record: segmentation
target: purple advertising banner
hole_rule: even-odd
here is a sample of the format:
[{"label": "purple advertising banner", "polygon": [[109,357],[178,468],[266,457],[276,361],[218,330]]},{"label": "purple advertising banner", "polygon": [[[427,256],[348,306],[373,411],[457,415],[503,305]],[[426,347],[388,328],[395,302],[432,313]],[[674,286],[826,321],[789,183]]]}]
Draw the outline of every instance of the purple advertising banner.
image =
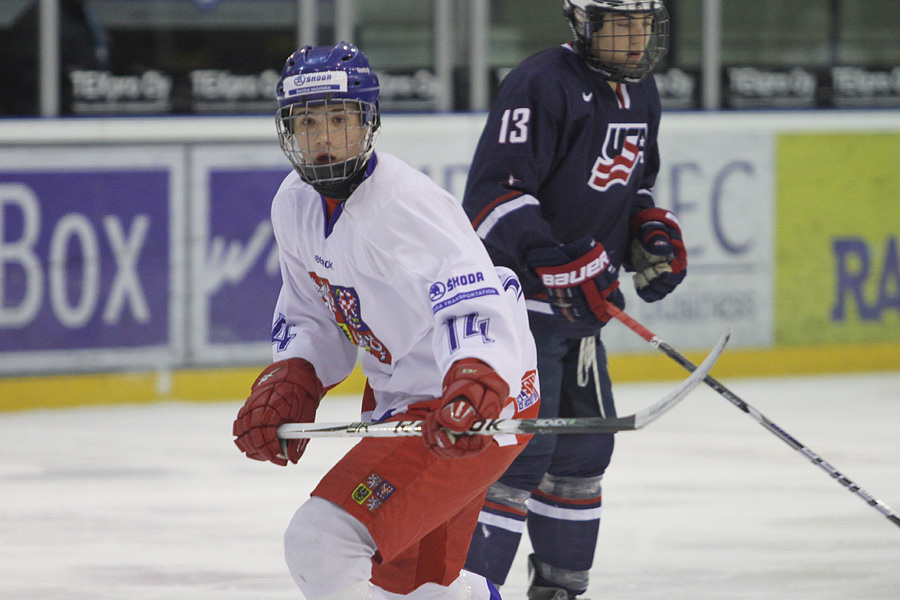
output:
[{"label": "purple advertising banner", "polygon": [[18,363],[30,370],[26,354],[40,351],[43,361],[33,369],[102,368],[147,364],[156,366],[181,360],[178,349],[182,342],[172,339],[173,323],[172,297],[183,295],[181,275],[174,275],[183,263],[180,239],[173,239],[174,223],[183,223],[183,215],[173,215],[173,207],[184,210],[173,198],[173,172],[168,165],[148,164],[146,152],[137,154],[129,165],[127,149],[59,150],[54,161],[32,156],[31,164],[51,165],[37,169],[18,165],[24,158],[5,151],[0,157],[0,356],[4,371]]},{"label": "purple advertising banner", "polygon": [[[277,260],[277,252],[270,222],[271,201],[286,173],[286,169],[275,170],[211,171],[209,175],[210,202],[209,221],[210,252],[207,256],[207,276],[216,277],[215,284],[206,288],[209,311],[209,343],[216,344],[242,342],[270,342],[272,316],[281,283]],[[214,257],[211,250],[223,247],[227,248],[225,253]]]},{"label": "purple advertising banner", "polygon": [[220,147],[203,146],[192,149],[193,202],[191,207],[192,303],[191,355],[199,364],[264,362],[271,360],[271,337],[272,317],[281,284],[277,250],[270,220],[271,201],[291,167],[275,144]]},{"label": "purple advertising banner", "polygon": [[0,201],[3,207],[4,230],[0,250],[3,263],[3,300],[0,317],[5,333],[0,339],[0,351],[39,350],[147,346],[167,343],[168,334],[169,265],[170,261],[168,173],[161,171],[100,171],[96,172],[0,173]]}]

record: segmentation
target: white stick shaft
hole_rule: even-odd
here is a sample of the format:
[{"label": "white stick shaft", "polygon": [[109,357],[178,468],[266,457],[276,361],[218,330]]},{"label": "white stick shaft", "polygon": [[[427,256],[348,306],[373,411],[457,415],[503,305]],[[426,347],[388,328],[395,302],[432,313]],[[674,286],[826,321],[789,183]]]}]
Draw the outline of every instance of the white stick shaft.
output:
[{"label": "white stick shaft", "polygon": [[[495,419],[479,421],[465,434],[473,435],[520,434],[534,434],[611,433],[642,428],[667,412],[702,382],[723,351],[730,335],[726,333],[721,336],[716,346],[697,369],[672,391],[651,406],[637,413],[619,418],[559,418],[537,419]],[[422,431],[422,421],[406,421],[335,423],[285,423],[278,427],[277,434],[280,439],[290,439],[324,437],[393,437],[420,436]]]}]

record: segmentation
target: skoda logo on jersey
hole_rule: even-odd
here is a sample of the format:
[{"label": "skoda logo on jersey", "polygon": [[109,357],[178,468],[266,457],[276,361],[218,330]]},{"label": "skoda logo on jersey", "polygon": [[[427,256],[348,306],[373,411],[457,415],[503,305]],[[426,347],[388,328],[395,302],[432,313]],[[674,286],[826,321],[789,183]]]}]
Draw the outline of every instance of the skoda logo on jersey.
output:
[{"label": "skoda logo on jersey", "polygon": [[429,296],[432,302],[434,302],[442,298],[446,292],[446,286],[441,282],[436,282],[430,287],[429,292]]},{"label": "skoda logo on jersey", "polygon": [[484,276],[482,272],[476,272],[458,276],[454,276],[447,279],[446,282],[435,282],[429,289],[429,293],[430,299],[434,302],[441,299],[446,293],[461,287],[477,283],[484,282]]},{"label": "skoda logo on jersey", "polygon": [[465,275],[449,278],[446,283],[448,292],[455,288],[484,281],[484,275],[480,271],[475,273],[470,273]]}]

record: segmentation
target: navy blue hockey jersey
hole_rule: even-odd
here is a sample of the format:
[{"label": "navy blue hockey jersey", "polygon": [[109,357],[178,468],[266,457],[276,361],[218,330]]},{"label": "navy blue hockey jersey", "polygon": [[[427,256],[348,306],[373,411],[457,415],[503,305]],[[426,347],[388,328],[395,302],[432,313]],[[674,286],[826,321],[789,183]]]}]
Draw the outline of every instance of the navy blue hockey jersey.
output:
[{"label": "navy blue hockey jersey", "polygon": [[504,78],[484,129],[471,166],[463,202],[465,210],[495,263],[515,270],[524,285],[533,329],[578,337],[593,334],[582,324],[573,324],[553,314],[538,276],[525,262],[525,255],[531,248],[553,246],[589,236],[603,244],[616,268],[621,267],[630,241],[629,220],[637,211],[654,206],[651,191],[659,169],[657,138],[661,110],[659,94],[652,76],[636,84],[619,84],[617,93],[601,75],[588,69],[583,58],[568,44],[536,53],[522,62]]}]

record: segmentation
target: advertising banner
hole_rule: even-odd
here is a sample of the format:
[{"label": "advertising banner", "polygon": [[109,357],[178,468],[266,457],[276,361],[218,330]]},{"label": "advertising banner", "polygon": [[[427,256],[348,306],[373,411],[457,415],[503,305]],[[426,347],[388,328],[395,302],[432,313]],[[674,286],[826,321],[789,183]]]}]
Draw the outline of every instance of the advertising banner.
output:
[{"label": "advertising banner", "polygon": [[[731,347],[769,346],[773,341],[772,294],[774,275],[773,241],[774,187],[774,134],[769,131],[724,133],[721,129],[694,131],[682,128],[667,130],[664,116],[660,139],[663,165],[654,192],[658,205],[674,210],[682,224],[689,257],[688,277],[676,292],[658,303],[646,304],[634,292],[630,274],[623,273],[620,278],[630,314],[681,343],[684,348],[705,348],[715,343],[719,335],[728,327],[733,331]],[[436,182],[461,200],[470,163],[483,123],[482,118],[447,116],[440,119],[408,118],[393,124],[388,114],[380,149],[396,154],[432,177]],[[604,339],[613,351],[646,351],[646,344],[625,328],[614,325],[603,329]]]},{"label": "advertising banner", "polygon": [[274,115],[277,109],[277,104],[274,97],[274,91],[280,78],[280,73],[269,68],[259,73],[245,74],[237,74],[221,69],[198,69],[190,72],[189,77],[191,84],[191,112],[199,114],[251,114],[258,113]]},{"label": "advertising banner", "polygon": [[[154,69],[149,69],[137,74],[114,74],[108,71],[90,70],[75,70],[68,74],[72,114],[88,116],[192,114],[201,115],[267,114],[274,115],[277,109],[274,92],[281,73],[273,69],[264,69],[257,72],[239,73],[224,69],[196,69],[184,74],[173,74]],[[434,73],[423,68],[415,71],[399,72],[379,71],[381,87],[380,103],[382,110],[396,112],[423,112],[439,110],[440,83]]]},{"label": "advertising banner", "polygon": [[723,82],[723,107],[735,109],[810,109],[818,107],[822,88],[820,84],[822,74],[814,70],[798,67],[785,70],[775,70],[746,66],[725,68]]},{"label": "advertising banner", "polygon": [[[666,339],[677,340],[682,348],[709,348],[726,328],[732,331],[731,347],[769,346],[773,341],[772,296],[774,270],[772,221],[774,210],[773,160],[774,144],[772,133],[732,133],[726,136],[711,132],[667,132],[664,125],[660,135],[662,166],[654,191],[657,205],[673,210],[680,222],[688,256],[688,274],[683,283],[667,297],[654,303],[645,303],[634,291],[630,273],[620,273],[621,288],[625,294],[627,312]],[[646,351],[646,343],[625,328],[613,324],[603,329],[602,336],[611,350]]]},{"label": "advertising banner", "polygon": [[74,70],[68,75],[71,85],[72,113],[78,115],[155,114],[166,114],[172,112],[173,103],[172,94],[174,85],[172,76],[152,68],[140,74],[116,75],[106,71],[82,70]]},{"label": "advertising banner", "polygon": [[663,72],[658,72],[654,76],[660,94],[663,111],[678,110],[692,110],[700,107],[699,93],[701,86],[701,74],[696,71],[687,71],[677,68],[671,68]]},{"label": "advertising banner", "polygon": [[[733,331],[731,347],[768,346],[773,341],[772,294],[774,273],[773,252],[773,137],[771,133],[744,133],[719,136],[680,132],[660,134],[665,163],[655,189],[658,205],[674,210],[682,223],[689,256],[689,276],[676,292],[660,302],[647,304],[635,294],[629,273],[621,276],[629,313],[689,349],[710,347],[727,327]],[[269,203],[290,166],[274,143],[223,147],[198,147],[192,150],[194,193],[192,211],[192,357],[201,364],[270,360],[269,342],[265,336],[280,283],[276,251],[269,221]],[[480,118],[450,116],[440,119],[406,118],[393,123],[389,114],[379,149],[400,156],[461,200],[470,162],[482,125]],[[646,351],[646,344],[625,328],[613,325],[604,330],[604,338],[613,351]]]},{"label": "advertising banner", "polygon": [[777,216],[777,256],[779,267],[776,285],[776,343],[788,345],[838,343],[895,342],[900,339],[900,181],[896,174],[900,161],[900,133],[882,134],[833,133],[784,135],[778,137],[777,180],[779,202]]},{"label": "advertising banner", "polygon": [[281,282],[277,251],[270,219],[271,202],[279,186],[292,167],[278,147],[273,126],[273,142],[269,144],[195,147],[191,152],[192,165],[193,203],[191,209],[191,313],[192,317],[191,356],[199,364],[227,363],[231,364],[264,363],[271,360],[271,335],[272,317]]},{"label": "advertising banner", "polygon": [[376,151],[386,152],[397,156],[426,174],[461,201],[463,196],[470,164],[487,115],[443,115],[439,118],[413,115],[398,116],[389,114],[382,117],[383,125],[376,147]]},{"label": "advertising banner", "polygon": [[[271,200],[291,167],[279,148],[273,127],[261,129],[250,142],[68,145],[50,143],[0,148],[0,376],[110,370],[162,370],[199,366],[263,364],[271,359],[272,314],[280,287],[278,257],[270,220]],[[620,274],[629,314],[684,351],[708,349],[725,329],[732,330],[731,348],[886,342],[900,340],[900,183],[900,134],[849,131],[784,134],[794,117],[760,126],[753,119],[675,118],[670,114],[659,132],[662,166],[654,191],[658,206],[672,209],[680,221],[688,254],[688,276],[675,292],[657,303],[644,303],[634,291],[630,273]],[[485,115],[400,116],[387,113],[377,151],[396,154],[460,199]],[[602,331],[610,352],[649,352],[646,343],[614,322]]]},{"label": "advertising banner", "polygon": [[183,151],[177,147],[137,148],[0,149],[0,368],[0,373],[131,367],[164,367],[183,360],[183,311],[179,302],[184,293],[183,210]]},{"label": "advertising banner", "polygon": [[900,67],[894,67],[889,70],[883,69],[871,69],[860,66],[843,66],[831,68],[832,105],[837,108],[893,108],[900,107]]}]

